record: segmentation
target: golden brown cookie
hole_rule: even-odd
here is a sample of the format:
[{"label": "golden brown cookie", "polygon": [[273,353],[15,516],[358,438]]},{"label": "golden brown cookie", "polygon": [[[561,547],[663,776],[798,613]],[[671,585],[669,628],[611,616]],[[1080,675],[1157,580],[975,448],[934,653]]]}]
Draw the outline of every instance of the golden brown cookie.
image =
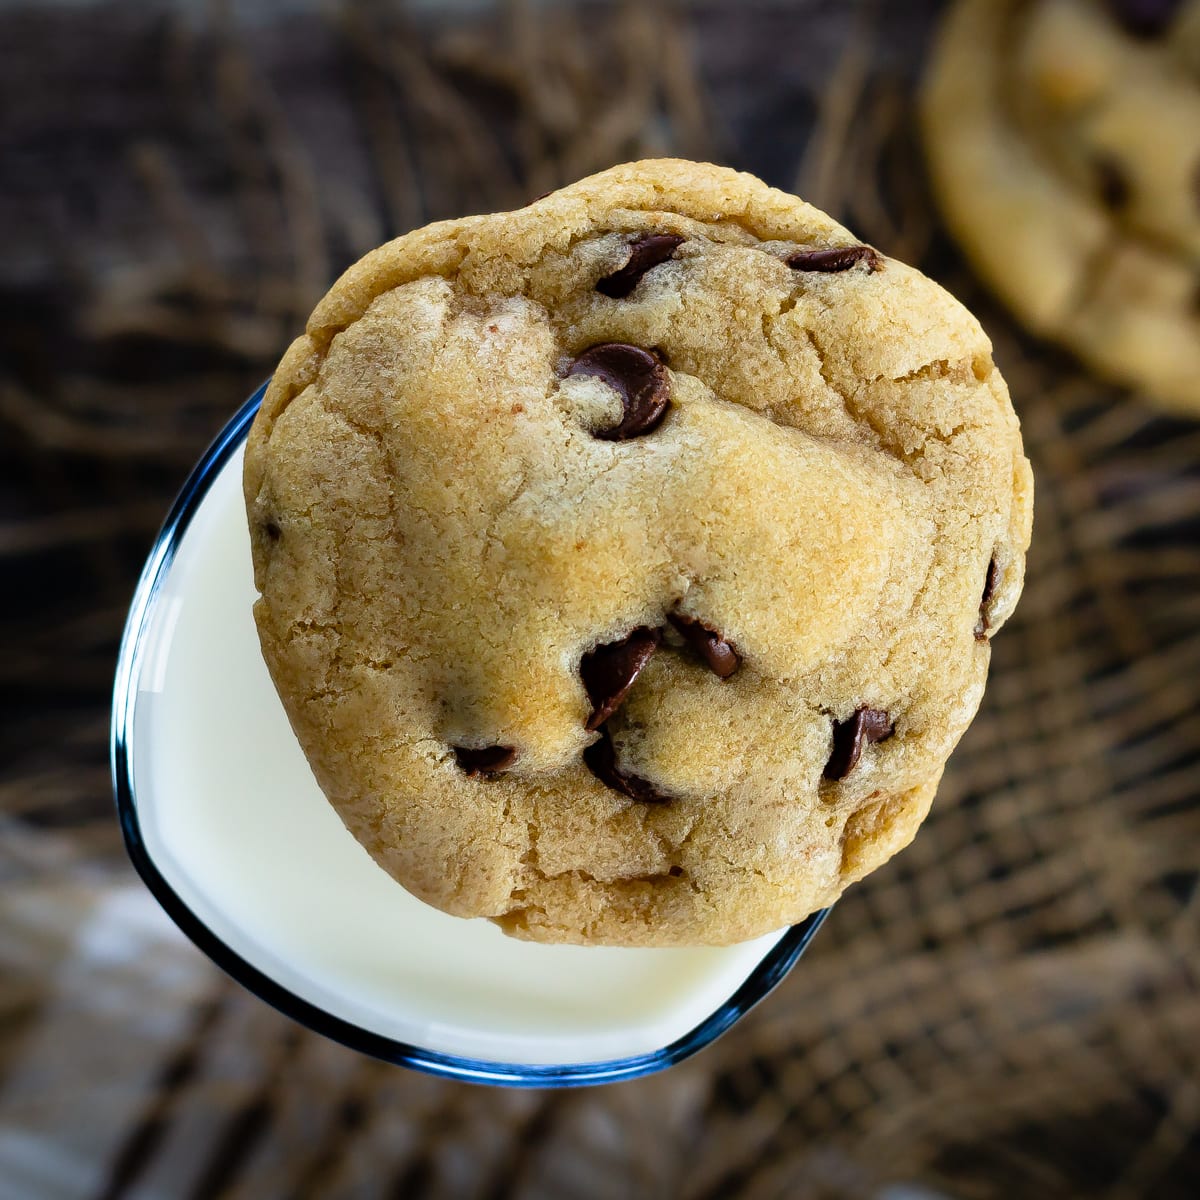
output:
[{"label": "golden brown cookie", "polygon": [[806,203],[725,168],[666,159],[616,167],[509,213],[434,224],[377,249],[341,277],[279,366],[249,437],[244,470],[263,652],[297,735],[327,796],[374,859],[417,896],[455,915],[492,917],[508,932],[534,940],[635,945],[737,942],[800,920],[907,844],[927,811],[947,757],[978,707],[994,633],[1018,600],[1031,521],[1031,480],[1008,395],[977,321],[935,283],[868,247]]},{"label": "golden brown cookie", "polygon": [[923,92],[922,118],[934,189],[951,228],[979,273],[1033,332],[1064,344],[1101,375],[1144,391],[1163,404],[1189,414],[1200,414],[1200,0],[957,0],[942,28]]}]

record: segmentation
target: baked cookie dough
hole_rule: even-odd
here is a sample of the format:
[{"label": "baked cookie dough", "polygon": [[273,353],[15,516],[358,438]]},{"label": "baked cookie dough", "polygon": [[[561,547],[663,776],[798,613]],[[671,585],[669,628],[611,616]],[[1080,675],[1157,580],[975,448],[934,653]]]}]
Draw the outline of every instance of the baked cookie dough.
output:
[{"label": "baked cookie dough", "polygon": [[978,272],[1032,332],[1067,346],[1099,374],[1186,414],[1200,414],[1200,0],[957,0],[940,31],[921,100],[924,137],[934,188],[950,227]]},{"label": "baked cookie dough", "polygon": [[669,159],[618,166],[512,212],[433,224],[373,251],[337,281],[279,365],[248,439],[244,475],[263,653],[300,743],[325,794],[374,860],[418,897],[454,915],[488,917],[523,939],[621,945],[728,944],[800,921],[907,844],[929,808],[946,759],[981,701],[993,635],[1017,603],[1031,523],[1031,479],[1009,397],[978,322],[930,279],[866,246],[812,206],[729,169]]}]

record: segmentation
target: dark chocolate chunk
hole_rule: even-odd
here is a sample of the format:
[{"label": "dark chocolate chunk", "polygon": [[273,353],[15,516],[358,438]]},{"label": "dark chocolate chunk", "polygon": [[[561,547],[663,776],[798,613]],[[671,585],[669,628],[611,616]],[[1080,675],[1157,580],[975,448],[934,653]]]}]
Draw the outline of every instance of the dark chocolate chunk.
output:
[{"label": "dark chocolate chunk", "polygon": [[581,677],[593,708],[585,726],[588,730],[595,730],[614,713],[626,698],[640,672],[649,660],[661,639],[661,631],[644,626],[636,629],[623,640],[598,646],[582,656],[580,668]]},{"label": "dark chocolate chunk", "polygon": [[989,562],[986,574],[984,587],[980,603],[979,618],[974,630],[975,638],[980,641],[987,641],[987,634],[990,628],[990,616],[988,607],[995,590],[999,575],[997,561],[994,556]]},{"label": "dark chocolate chunk", "polygon": [[453,747],[459,767],[470,777],[491,776],[503,771],[512,765],[517,756],[515,748],[508,746],[497,745],[484,747]]},{"label": "dark chocolate chunk", "polygon": [[789,267],[800,271],[838,272],[846,270],[860,263],[864,263],[870,273],[879,270],[882,265],[882,257],[871,247],[864,245],[846,247],[796,251],[785,260]]},{"label": "dark chocolate chunk", "polygon": [[701,655],[711,670],[721,678],[728,678],[737,670],[742,658],[729,642],[718,632],[699,620],[679,613],[671,613],[668,618],[692,648]]},{"label": "dark chocolate chunk", "polygon": [[623,418],[614,426],[596,432],[595,436],[607,440],[626,440],[651,432],[663,419],[670,401],[670,383],[666,367],[653,353],[638,347],[621,343],[601,343],[583,352],[567,368],[567,375],[583,374],[597,377],[616,390],[621,397],[623,408]]},{"label": "dark chocolate chunk", "polygon": [[1166,32],[1181,4],[1181,0],[1109,0],[1109,6],[1116,20],[1129,32],[1139,37],[1148,38],[1159,36]]},{"label": "dark chocolate chunk", "polygon": [[632,799],[646,803],[666,803],[670,799],[659,793],[651,783],[637,776],[623,772],[616,763],[616,753],[607,729],[601,728],[600,738],[583,751],[584,762],[593,775],[608,787]]},{"label": "dark chocolate chunk", "polygon": [[865,743],[875,743],[890,737],[895,730],[887,712],[867,707],[859,707],[847,721],[835,722],[833,729],[833,745],[831,754],[824,770],[824,779],[834,781],[844,779],[858,762]]},{"label": "dark chocolate chunk", "polygon": [[281,538],[282,532],[281,528],[277,522],[273,520],[267,520],[262,527],[264,533],[269,540],[276,543]]},{"label": "dark chocolate chunk", "polygon": [[1101,201],[1106,208],[1113,212],[1119,212],[1128,205],[1131,195],[1131,187],[1125,171],[1117,161],[1107,156],[1098,156],[1093,163],[1096,184]]},{"label": "dark chocolate chunk", "polygon": [[643,234],[629,244],[630,256],[625,265],[616,271],[600,279],[596,285],[596,290],[611,298],[623,298],[629,295],[645,273],[671,258],[675,250],[685,240],[682,236],[671,234]]}]

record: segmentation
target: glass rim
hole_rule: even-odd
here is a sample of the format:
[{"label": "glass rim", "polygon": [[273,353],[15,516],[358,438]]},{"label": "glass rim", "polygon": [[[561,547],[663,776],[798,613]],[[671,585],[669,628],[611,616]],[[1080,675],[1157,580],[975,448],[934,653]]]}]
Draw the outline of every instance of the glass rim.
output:
[{"label": "glass rim", "polygon": [[142,836],[133,768],[133,721],[142,656],[158,596],[186,530],[215,478],[244,441],[270,380],[260,385],[222,429],[187,478],[156,537],[136,587],[121,642],[114,683],[110,748],[114,798],[126,850],[137,874],[172,921],[220,969],[260,999],[312,1031],[372,1057],[434,1075],[472,1083],[541,1088],[584,1086],[629,1080],[655,1073],[686,1059],[714,1041],[772,991],[798,961],[831,909],[820,909],[786,931],[729,998],[703,1021],[663,1048],[628,1057],[573,1064],[519,1064],[464,1057],[392,1039],[329,1012],[285,987],[230,947],[185,903],[156,865]]}]

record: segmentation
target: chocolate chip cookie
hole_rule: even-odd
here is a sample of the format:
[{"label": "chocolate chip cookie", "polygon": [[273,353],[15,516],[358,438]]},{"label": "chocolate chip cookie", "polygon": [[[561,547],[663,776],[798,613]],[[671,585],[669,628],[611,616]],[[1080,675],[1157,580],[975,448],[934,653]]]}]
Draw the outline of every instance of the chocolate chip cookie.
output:
[{"label": "chocolate chip cookie", "polygon": [[1066,345],[1098,373],[1186,414],[1200,414],[1200,0],[957,0],[941,31],[922,97],[924,135],[934,188],[950,226],[980,274],[1032,332]]},{"label": "chocolate chip cookie", "polygon": [[934,282],[863,244],[821,212],[742,173],[680,160],[620,165],[512,212],[434,224],[377,249],[339,279],[281,362],[248,439],[244,473],[263,653],[300,742],[326,795],[373,858],[415,895],[452,914],[487,917],[524,939],[622,945],[724,944],[798,922],[907,844],[928,809],[947,757],[980,703],[993,636],[1018,601],[1031,519],[1031,480],[1008,395],[978,322]]}]

